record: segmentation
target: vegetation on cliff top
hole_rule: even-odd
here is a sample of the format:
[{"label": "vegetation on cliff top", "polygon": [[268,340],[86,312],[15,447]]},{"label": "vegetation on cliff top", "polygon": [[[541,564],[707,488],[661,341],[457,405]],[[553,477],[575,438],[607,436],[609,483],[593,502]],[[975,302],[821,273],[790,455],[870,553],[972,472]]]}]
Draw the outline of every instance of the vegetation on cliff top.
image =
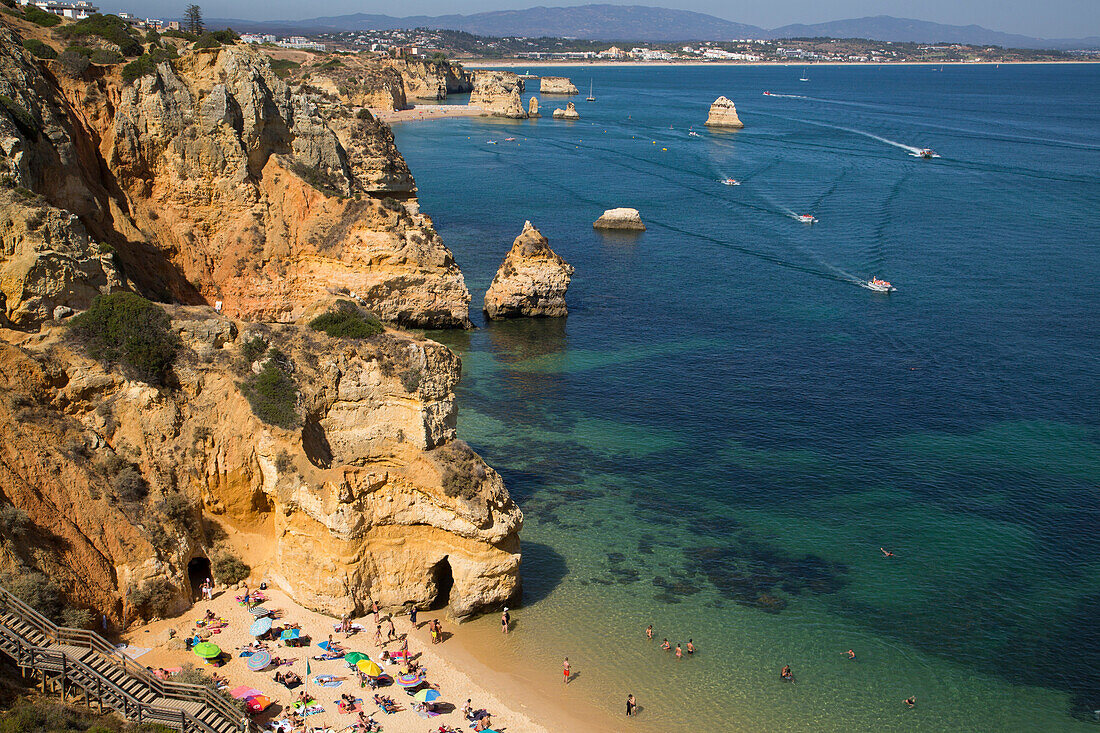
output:
[{"label": "vegetation on cliff top", "polygon": [[249,403],[254,414],[266,423],[289,430],[298,427],[300,423],[300,417],[296,409],[298,393],[297,385],[288,373],[292,368],[288,358],[275,348],[267,351],[267,359],[261,371],[239,384],[239,388]]},{"label": "vegetation on cliff top", "polygon": [[83,38],[91,36],[100,38],[119,47],[120,52],[126,56],[133,57],[141,55],[144,49],[132,26],[124,20],[114,15],[104,15],[98,13],[78,21],[74,24],[60,29],[56,31],[61,37],[70,39]]},{"label": "vegetation on cliff top", "polygon": [[87,731],[94,733],[170,733],[171,729],[155,724],[131,724],[112,714],[98,714],[86,707],[69,706],[46,698],[21,698],[10,709],[0,712],[0,733],[28,733],[42,731],[53,733],[83,733]]},{"label": "vegetation on cliff top", "polygon": [[162,48],[151,46],[149,51],[124,66],[122,70],[122,77],[125,83],[131,83],[142,76],[154,74],[158,65],[164,62],[170,63],[179,57],[174,47],[169,44]]},{"label": "vegetation on cliff top", "polygon": [[96,297],[88,310],[72,319],[69,329],[69,336],[72,341],[82,347],[89,356],[107,365],[120,364],[131,376],[151,384],[163,384],[180,349],[180,339],[171,329],[170,318],[162,308],[133,293],[117,292]]},{"label": "vegetation on cliff top", "polygon": [[349,300],[338,300],[331,309],[313,319],[309,324],[312,329],[324,332],[332,338],[352,338],[357,339],[366,338],[383,332],[384,328],[380,320],[372,314],[365,313]]},{"label": "vegetation on cliff top", "polygon": [[53,59],[58,57],[57,51],[52,47],[37,39],[25,39],[22,43],[23,47],[38,59]]},{"label": "vegetation on cliff top", "polygon": [[34,5],[27,5],[24,10],[24,18],[29,21],[43,27],[50,28],[56,26],[61,23],[61,17],[51,13],[42,10]]}]

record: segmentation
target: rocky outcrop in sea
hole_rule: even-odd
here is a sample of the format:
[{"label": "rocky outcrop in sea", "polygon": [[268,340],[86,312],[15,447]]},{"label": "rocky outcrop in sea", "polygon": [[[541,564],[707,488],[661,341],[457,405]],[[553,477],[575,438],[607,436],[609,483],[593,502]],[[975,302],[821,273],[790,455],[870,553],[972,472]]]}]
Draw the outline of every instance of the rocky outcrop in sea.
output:
[{"label": "rocky outcrop in sea", "polygon": [[521,96],[524,90],[524,82],[518,75],[512,72],[492,70],[478,70],[475,74],[473,90],[470,99],[470,104],[481,108],[486,115],[519,119],[527,118],[527,114],[523,107]]},{"label": "rocky outcrop in sea", "polygon": [[573,102],[569,102],[564,110],[560,108],[554,110],[552,117],[553,119],[580,120],[580,115],[576,110]]},{"label": "rocky outcrop in sea", "polygon": [[565,297],[574,269],[550,248],[548,241],[528,220],[499,268],[485,296],[483,309],[488,318],[492,320],[521,317],[558,317],[567,315]]},{"label": "rocky outcrop in sea", "polygon": [[568,77],[561,77],[543,76],[540,81],[540,93],[545,94],[568,95],[574,95],[578,94],[578,90]]},{"label": "rocky outcrop in sea", "polygon": [[539,102],[537,97],[532,96],[529,100],[528,107],[528,118],[536,118],[541,117],[539,110]]},{"label": "rocky outcrop in sea", "polygon": [[739,129],[745,127],[738,117],[734,103],[723,95],[712,103],[705,125],[712,127],[721,128]]},{"label": "rocky outcrop in sea", "polygon": [[635,231],[645,231],[646,227],[642,221],[638,210],[631,208],[616,208],[605,211],[594,223],[593,227],[597,229]]}]

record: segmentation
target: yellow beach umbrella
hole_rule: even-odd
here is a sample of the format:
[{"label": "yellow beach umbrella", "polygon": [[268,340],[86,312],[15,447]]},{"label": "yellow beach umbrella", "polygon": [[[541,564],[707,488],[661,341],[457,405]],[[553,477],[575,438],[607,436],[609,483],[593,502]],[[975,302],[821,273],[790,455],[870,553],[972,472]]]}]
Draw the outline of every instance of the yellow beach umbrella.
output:
[{"label": "yellow beach umbrella", "polygon": [[371,660],[364,659],[358,661],[356,665],[357,668],[368,676],[372,677],[376,677],[382,674],[383,672],[382,668],[376,663]]}]

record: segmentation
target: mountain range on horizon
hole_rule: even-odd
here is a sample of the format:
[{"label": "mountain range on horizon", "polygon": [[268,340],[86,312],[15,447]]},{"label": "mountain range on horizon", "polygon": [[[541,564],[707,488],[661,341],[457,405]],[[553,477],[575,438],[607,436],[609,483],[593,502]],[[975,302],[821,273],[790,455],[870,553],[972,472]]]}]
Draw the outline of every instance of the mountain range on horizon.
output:
[{"label": "mountain range on horizon", "polygon": [[976,25],[959,26],[881,15],[811,24],[792,24],[769,30],[697,12],[649,6],[590,4],[570,7],[538,7],[460,15],[394,17],[389,15],[359,13],[299,20],[254,20],[223,18],[208,18],[208,24],[227,24],[239,31],[300,32],[313,33],[370,30],[393,30],[419,28],[462,31],[482,36],[562,37],[613,42],[624,41],[671,42],[678,41],[723,41],[748,38],[772,39],[802,37],[861,38],[887,42],[943,42],[1023,48],[1066,49],[1100,48],[1100,37],[1068,39],[1044,39],[992,30]]}]

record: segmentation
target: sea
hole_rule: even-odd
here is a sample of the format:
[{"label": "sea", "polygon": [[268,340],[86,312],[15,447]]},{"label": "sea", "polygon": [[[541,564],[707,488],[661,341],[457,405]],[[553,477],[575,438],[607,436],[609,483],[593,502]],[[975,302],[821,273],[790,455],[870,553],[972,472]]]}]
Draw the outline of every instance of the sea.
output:
[{"label": "sea", "polygon": [[[530,72],[571,76],[581,95],[541,98],[543,119],[523,121],[465,117],[392,126],[417,181],[421,203],[466,275],[476,331],[429,333],[462,356],[458,432],[499,471],[523,513],[523,599],[512,611],[514,632],[494,637],[493,657],[550,689],[567,655],[576,674],[567,694],[631,731],[1100,731],[1100,65],[818,66],[760,66],[531,68]],[[527,219],[576,270],[568,295],[569,317],[489,323],[481,316],[483,292]],[[638,208],[648,230],[639,234],[600,234],[591,224],[606,208]],[[709,104],[722,94],[735,102],[744,130],[706,129]],[[897,290],[879,294],[860,285],[872,276],[889,280]],[[698,651],[680,658],[658,647],[662,640]],[[574,100],[579,122],[549,119]],[[642,706],[636,720],[623,717],[627,693]],[[913,157],[923,147],[940,157]]]}]

